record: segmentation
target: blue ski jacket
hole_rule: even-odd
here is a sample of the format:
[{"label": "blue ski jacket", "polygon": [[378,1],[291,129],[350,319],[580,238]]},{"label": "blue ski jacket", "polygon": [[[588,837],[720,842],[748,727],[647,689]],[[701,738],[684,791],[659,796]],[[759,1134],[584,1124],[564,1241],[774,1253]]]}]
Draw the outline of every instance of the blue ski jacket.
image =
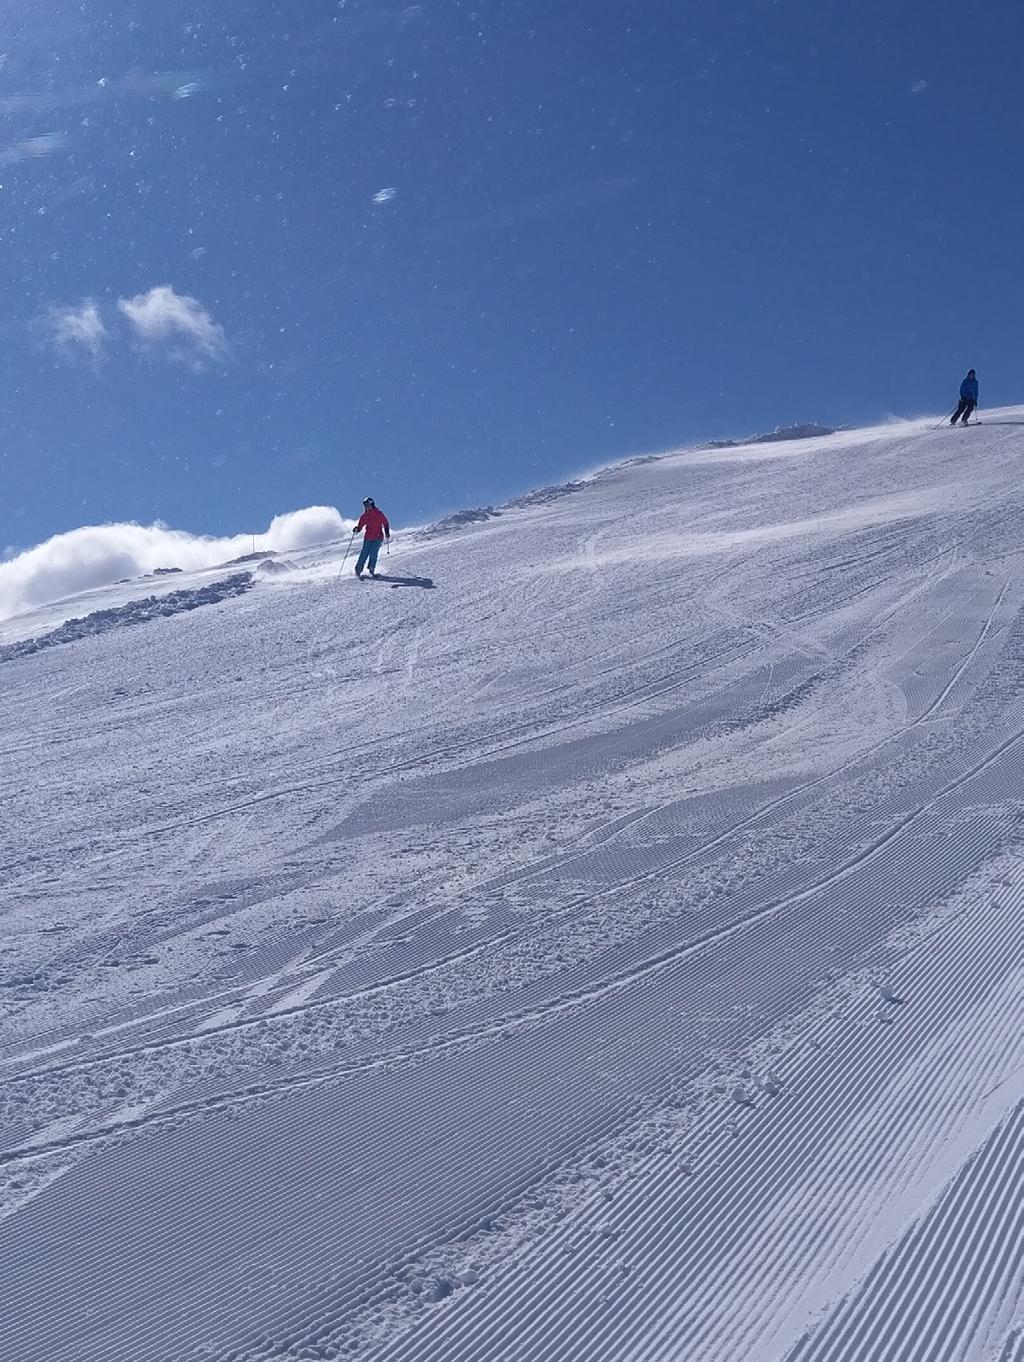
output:
[{"label": "blue ski jacket", "polygon": [[961,400],[970,400],[977,404],[979,393],[979,387],[978,380],[974,378],[965,377],[960,386],[960,396]]}]

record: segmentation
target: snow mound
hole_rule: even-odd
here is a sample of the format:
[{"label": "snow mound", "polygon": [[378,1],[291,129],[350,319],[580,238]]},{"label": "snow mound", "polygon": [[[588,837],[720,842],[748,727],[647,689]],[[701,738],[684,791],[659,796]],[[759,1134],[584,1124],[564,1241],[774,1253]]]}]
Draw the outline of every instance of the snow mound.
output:
[{"label": "snow mound", "polygon": [[117,607],[96,611],[84,617],[70,619],[53,631],[35,638],[0,646],[0,663],[17,660],[60,645],[184,612],[244,594],[253,586],[252,574],[245,572],[196,588],[179,590],[163,596],[152,596]]},{"label": "snow mound", "polygon": [[574,480],[562,484],[543,487],[511,500],[506,504],[510,508],[524,508],[552,503],[583,489],[588,485],[587,480]]},{"label": "snow mound", "polygon": [[277,555],[271,550],[266,550],[262,551],[256,551],[241,555],[230,560],[221,566],[226,567],[240,565],[246,565],[252,563],[262,564],[265,560],[274,558]]},{"label": "snow mound", "polygon": [[501,512],[490,506],[477,508],[471,508],[452,513],[429,525],[424,532],[424,536],[431,537],[473,524],[484,522],[500,516]]},{"label": "snow mound", "polygon": [[268,557],[259,562],[257,570],[269,576],[286,574],[296,570],[297,565],[285,559],[280,559],[273,557]]},{"label": "snow mound", "polygon": [[778,427],[772,431],[751,436],[741,440],[728,439],[708,441],[697,447],[703,449],[716,449],[735,448],[749,445],[815,438],[834,434],[841,430],[848,430],[849,427],[830,427],[813,423],[799,423],[788,426]]},{"label": "snow mound", "polygon": [[805,423],[782,427],[778,427],[773,431],[758,435],[753,438],[752,443],[769,443],[789,440],[806,439],[830,435],[836,433],[836,428],[829,427],[813,423]]}]

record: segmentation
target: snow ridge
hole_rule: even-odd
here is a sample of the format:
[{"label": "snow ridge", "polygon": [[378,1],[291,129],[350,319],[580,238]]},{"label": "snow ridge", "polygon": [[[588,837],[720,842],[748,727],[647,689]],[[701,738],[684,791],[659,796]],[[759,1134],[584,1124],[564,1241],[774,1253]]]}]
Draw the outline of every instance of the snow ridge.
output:
[{"label": "snow ridge", "polygon": [[252,573],[242,572],[198,587],[179,590],[160,596],[151,596],[122,605],[92,612],[81,618],[71,618],[57,628],[39,636],[0,646],[0,663],[17,660],[45,650],[126,627],[130,627],[224,601],[243,594],[252,588],[253,580]]}]

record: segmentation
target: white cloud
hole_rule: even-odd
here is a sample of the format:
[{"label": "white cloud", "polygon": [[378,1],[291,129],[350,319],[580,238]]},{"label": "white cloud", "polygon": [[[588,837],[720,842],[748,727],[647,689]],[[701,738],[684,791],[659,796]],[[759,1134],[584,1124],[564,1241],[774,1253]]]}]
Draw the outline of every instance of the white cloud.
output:
[{"label": "white cloud", "polygon": [[[132,298],[119,299],[118,307],[142,342],[153,345],[169,343],[171,357],[186,361],[200,359],[221,360],[227,355],[227,344],[223,328],[215,322],[208,311],[193,297],[176,293],[172,287],[165,285],[155,287]],[[179,349],[177,343],[184,341],[189,349]]]},{"label": "white cloud", "polygon": [[77,307],[52,307],[42,322],[43,328],[52,344],[62,353],[67,355],[77,350],[85,350],[95,362],[102,357],[107,331],[96,302],[85,298]]},{"label": "white cloud", "polygon": [[[81,528],[56,536],[0,564],[0,620],[57,600],[161,568],[177,567],[187,571],[217,566],[253,550],[253,535],[245,534],[219,538],[194,535],[158,524],[143,526],[129,522]],[[255,549],[291,552],[346,535],[352,526],[332,507],[316,506],[274,517],[266,533],[255,535]]]},{"label": "white cloud", "polygon": [[919,79],[911,84],[910,89],[911,93],[916,95],[923,94],[928,88],[928,82],[923,79]]}]

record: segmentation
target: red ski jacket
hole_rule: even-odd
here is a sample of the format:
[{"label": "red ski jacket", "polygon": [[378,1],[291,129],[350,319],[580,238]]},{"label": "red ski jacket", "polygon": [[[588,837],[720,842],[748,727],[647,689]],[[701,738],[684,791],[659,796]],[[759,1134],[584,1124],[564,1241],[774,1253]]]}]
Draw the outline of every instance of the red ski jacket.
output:
[{"label": "red ski jacket", "polygon": [[380,540],[391,533],[387,517],[377,508],[373,507],[363,512],[356,526],[356,532],[363,530],[365,539],[371,541]]}]

